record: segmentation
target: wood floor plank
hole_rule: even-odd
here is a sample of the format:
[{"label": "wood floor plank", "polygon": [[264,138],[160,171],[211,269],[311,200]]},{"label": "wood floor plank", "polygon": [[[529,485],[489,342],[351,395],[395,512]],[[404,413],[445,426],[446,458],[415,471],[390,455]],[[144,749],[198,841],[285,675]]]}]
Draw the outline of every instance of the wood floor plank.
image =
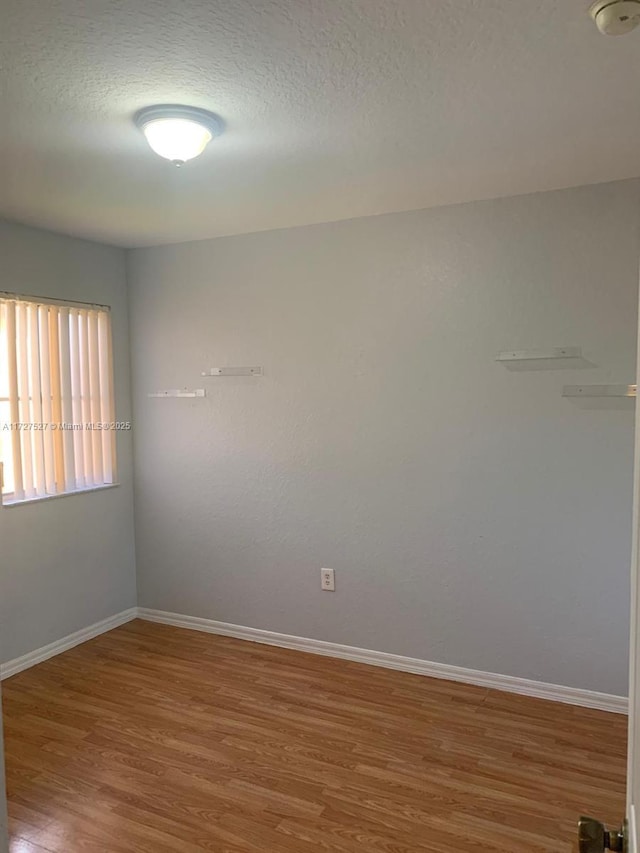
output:
[{"label": "wood floor plank", "polygon": [[9,679],[3,685],[11,853],[314,853],[446,853],[455,849],[509,853],[570,853],[577,849],[575,823],[580,813],[591,813],[613,824],[621,820],[625,801],[626,719],[621,716],[563,705],[136,620]]}]

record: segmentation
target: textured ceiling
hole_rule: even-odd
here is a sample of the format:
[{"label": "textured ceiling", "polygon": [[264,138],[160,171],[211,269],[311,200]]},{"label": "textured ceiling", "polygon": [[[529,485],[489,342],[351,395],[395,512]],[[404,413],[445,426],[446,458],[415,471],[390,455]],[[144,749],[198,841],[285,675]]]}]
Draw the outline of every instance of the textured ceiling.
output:
[{"label": "textured ceiling", "polygon": [[[156,244],[367,215],[636,176],[640,174],[640,31],[621,38],[601,37],[586,13],[589,0],[0,0],[0,216],[126,246]],[[141,106],[163,102],[187,103],[218,112],[228,129],[199,159],[179,170],[153,155],[131,119]]]}]

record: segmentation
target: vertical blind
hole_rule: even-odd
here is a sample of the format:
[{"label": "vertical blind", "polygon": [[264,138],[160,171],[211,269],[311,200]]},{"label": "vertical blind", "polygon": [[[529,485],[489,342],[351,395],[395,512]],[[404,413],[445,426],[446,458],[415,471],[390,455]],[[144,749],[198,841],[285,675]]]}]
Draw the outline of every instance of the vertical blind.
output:
[{"label": "vertical blind", "polygon": [[113,483],[116,476],[111,328],[109,309],[95,306],[73,306],[11,296],[0,296],[0,452],[4,470],[4,492],[16,500],[38,498]]}]

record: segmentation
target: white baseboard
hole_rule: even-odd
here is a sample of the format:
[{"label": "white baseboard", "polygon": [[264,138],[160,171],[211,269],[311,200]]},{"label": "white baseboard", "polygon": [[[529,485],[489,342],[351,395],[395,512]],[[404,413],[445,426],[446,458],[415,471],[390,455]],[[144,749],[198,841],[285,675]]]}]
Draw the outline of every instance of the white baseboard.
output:
[{"label": "white baseboard", "polygon": [[208,619],[143,608],[133,607],[20,657],[0,665],[0,681],[7,678],[136,618],[159,623],[270,645],[412,673],[435,678],[459,682],[512,693],[617,713],[628,713],[628,699],[618,696],[438,663],[392,654],[231,624]]},{"label": "white baseboard", "polygon": [[136,618],[138,609],[134,607],[78,631],[40,648],[0,665],[0,681],[5,679],[72,648],[95,637]]},{"label": "white baseboard", "polygon": [[138,617],[144,620],[265,644],[383,667],[430,677],[460,682],[512,693],[617,713],[628,713],[628,699],[623,697],[465,668],[380,652],[236,625],[203,618],[188,616],[144,608],[138,608]]}]

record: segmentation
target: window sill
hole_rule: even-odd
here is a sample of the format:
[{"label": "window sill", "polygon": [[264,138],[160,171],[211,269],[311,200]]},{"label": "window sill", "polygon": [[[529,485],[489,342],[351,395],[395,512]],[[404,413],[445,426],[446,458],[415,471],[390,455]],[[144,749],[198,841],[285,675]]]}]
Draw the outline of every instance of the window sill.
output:
[{"label": "window sill", "polygon": [[5,496],[1,504],[1,508],[9,508],[40,503],[61,498],[67,498],[94,492],[98,492],[119,487],[119,483],[108,484],[78,489],[53,495],[49,495],[18,500],[8,500]]}]

